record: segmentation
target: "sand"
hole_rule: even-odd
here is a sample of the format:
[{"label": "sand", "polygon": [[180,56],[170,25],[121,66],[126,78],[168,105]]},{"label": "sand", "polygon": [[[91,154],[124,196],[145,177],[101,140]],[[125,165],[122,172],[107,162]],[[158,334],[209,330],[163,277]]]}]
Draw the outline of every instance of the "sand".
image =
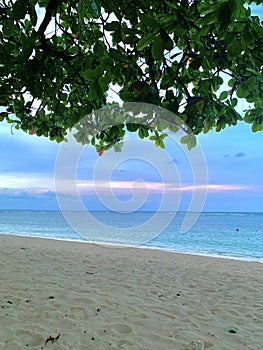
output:
[{"label": "sand", "polygon": [[159,251],[128,248],[108,247],[100,245],[4,235],[0,235],[0,269],[1,273],[0,302],[0,349],[12,350],[29,349],[86,349],[104,350],[111,349],[155,350],[183,349],[252,350],[263,349],[263,263],[258,263],[212,258]]}]

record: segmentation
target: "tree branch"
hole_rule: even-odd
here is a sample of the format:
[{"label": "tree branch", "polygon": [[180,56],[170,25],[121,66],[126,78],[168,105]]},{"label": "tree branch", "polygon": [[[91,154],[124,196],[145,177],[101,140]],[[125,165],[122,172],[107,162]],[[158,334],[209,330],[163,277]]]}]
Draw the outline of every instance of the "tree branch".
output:
[{"label": "tree branch", "polygon": [[42,22],[39,27],[38,32],[41,36],[42,35],[44,34],[47,27],[51,21],[54,10],[56,10],[58,5],[58,1],[60,0],[49,0],[48,4],[47,4],[45,16]]}]

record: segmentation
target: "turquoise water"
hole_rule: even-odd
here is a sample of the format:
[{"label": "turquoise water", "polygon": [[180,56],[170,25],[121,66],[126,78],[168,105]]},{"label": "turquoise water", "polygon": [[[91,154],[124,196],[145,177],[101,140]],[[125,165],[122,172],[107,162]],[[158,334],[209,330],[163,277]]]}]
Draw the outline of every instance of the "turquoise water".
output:
[{"label": "turquoise water", "polygon": [[[153,248],[196,254],[226,257],[249,260],[263,261],[263,213],[202,213],[193,227],[187,233],[182,233],[180,229],[186,214],[182,212],[178,212],[175,216],[168,227],[159,234],[157,228],[148,226],[150,234],[144,236],[152,238],[140,244],[142,247]],[[84,236],[77,233],[70,227],[60,212],[44,211],[15,211],[2,210],[0,213],[0,233],[9,233],[17,235],[21,235],[59,239],[70,240],[90,241],[129,245],[129,246],[138,245],[135,237],[132,233],[134,227],[142,227],[142,235],[147,229],[147,221],[153,217],[154,213],[148,212],[139,212],[126,214],[107,212],[97,212],[91,213],[95,220],[104,225],[104,229],[91,225],[88,219],[80,213],[76,214],[78,223],[80,223],[85,231]],[[128,233],[124,232],[129,227]],[[153,229],[153,235],[150,229]]]}]

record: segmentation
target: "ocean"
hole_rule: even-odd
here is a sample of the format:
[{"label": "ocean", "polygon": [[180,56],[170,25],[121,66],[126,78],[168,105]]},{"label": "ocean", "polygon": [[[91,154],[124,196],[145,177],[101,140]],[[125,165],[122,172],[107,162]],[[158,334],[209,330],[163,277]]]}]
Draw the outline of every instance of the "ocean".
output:
[{"label": "ocean", "polygon": [[[158,223],[162,217],[166,223],[168,217],[171,223],[164,229],[153,220],[155,213],[149,212],[120,213],[112,212],[91,212],[87,215],[76,211],[73,215],[73,226],[68,224],[61,212],[49,211],[29,211],[1,210],[0,215],[0,233],[57,239],[79,241],[84,241],[131,246],[153,249],[159,249],[185,253],[263,262],[263,213],[225,213],[221,212],[215,213],[203,212],[189,231],[182,233],[181,228],[186,213],[182,212],[174,213],[163,213],[158,219]],[[74,222],[78,223],[77,227]]]}]

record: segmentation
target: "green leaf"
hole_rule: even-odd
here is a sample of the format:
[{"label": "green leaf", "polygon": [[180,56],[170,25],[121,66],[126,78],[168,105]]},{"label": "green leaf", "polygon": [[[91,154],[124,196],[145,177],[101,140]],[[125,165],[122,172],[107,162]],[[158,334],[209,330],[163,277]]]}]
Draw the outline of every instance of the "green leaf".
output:
[{"label": "green leaf", "polygon": [[257,84],[257,77],[253,77],[255,76],[251,77],[246,81],[246,85],[249,91],[255,93],[255,91]]},{"label": "green leaf", "polygon": [[[122,100],[125,102],[133,102],[135,100],[134,93],[126,90],[127,89],[124,89],[120,91],[119,96],[121,99]],[[135,132],[137,130],[136,128]]]},{"label": "green leaf", "polygon": [[102,41],[98,40],[95,44],[93,50],[94,53],[98,56],[104,56],[106,52],[106,47],[104,43]]},{"label": "green leaf", "polygon": [[64,93],[61,93],[60,96],[60,100],[62,101],[66,101],[68,97],[68,94]]},{"label": "green leaf", "polygon": [[226,91],[224,91],[220,94],[219,99],[221,101],[225,100],[228,96],[228,92]]},{"label": "green leaf", "polygon": [[78,14],[81,21],[83,22],[85,17],[90,18],[99,18],[100,13],[100,9],[98,8],[97,3],[93,0],[79,0],[78,10]]},{"label": "green leaf", "polygon": [[247,70],[246,71],[250,72],[257,75],[258,73],[259,72],[254,69],[249,67],[245,69]]},{"label": "green leaf", "polygon": [[182,144],[186,144],[188,149],[190,150],[194,147],[196,146],[196,139],[195,135],[191,134],[190,135],[186,135],[182,137],[180,141],[181,141]]},{"label": "green leaf", "polygon": [[91,140],[91,144],[94,146],[96,142],[96,140],[94,136],[93,136]]},{"label": "green leaf", "polygon": [[173,49],[174,45],[173,41],[167,33],[168,32],[166,32],[162,30],[161,32],[161,36],[163,43],[163,47],[168,50],[169,50],[169,51]]},{"label": "green leaf", "polygon": [[120,22],[116,21],[112,21],[112,22],[106,24],[104,28],[106,29],[104,30],[110,31],[114,31],[118,30],[120,26]]},{"label": "green leaf", "polygon": [[85,0],[79,0],[78,7],[78,14],[80,22],[82,22],[83,24],[84,20],[86,13],[85,4]]},{"label": "green leaf", "polygon": [[41,120],[41,119],[44,120],[45,118],[45,113],[44,109],[40,109],[37,114],[38,119]]},{"label": "green leaf", "polygon": [[223,30],[221,29],[225,30],[231,23],[232,17],[232,13],[230,5],[230,2],[234,2],[236,0],[231,0],[232,1],[227,1],[226,2],[222,1],[218,4],[219,8],[218,13],[218,17],[220,25],[220,29]]},{"label": "green leaf", "polygon": [[158,27],[158,23],[154,17],[152,16],[146,16],[148,17],[144,17],[143,20],[143,24],[147,26],[156,29],[154,28]]},{"label": "green leaf", "polygon": [[98,82],[103,92],[106,93],[108,89],[109,82],[109,78],[108,80],[107,76],[100,76],[98,80]]},{"label": "green leaf", "polygon": [[99,18],[100,12],[96,2],[93,0],[89,0],[91,7],[92,12],[93,10],[93,14],[95,14],[95,18]]},{"label": "green leaf", "polygon": [[236,92],[237,96],[237,97],[242,98],[246,98],[248,96],[249,92],[247,88],[246,88],[242,85],[240,85],[237,90]]},{"label": "green leaf", "polygon": [[29,0],[29,13],[32,25],[35,26],[36,26],[37,22],[37,15],[34,2],[33,0]]},{"label": "green leaf", "polygon": [[231,101],[231,105],[233,108],[236,107],[236,106],[238,102],[237,98],[233,98]]},{"label": "green leaf", "polygon": [[152,54],[152,55],[155,60],[162,60],[163,58],[163,54],[164,48],[163,41],[160,35],[154,40],[151,50]]},{"label": "green leaf", "polygon": [[243,50],[240,40],[236,37],[234,37],[231,41],[227,48],[229,54],[233,56],[235,56],[239,54],[241,54],[239,53]]},{"label": "green leaf", "polygon": [[252,124],[252,132],[262,131],[263,129],[263,123],[260,123],[256,121]]},{"label": "green leaf", "polygon": [[228,82],[228,86],[231,87],[233,87],[236,82],[236,79],[235,78],[231,78]]},{"label": "green leaf", "polygon": [[[167,129],[168,129],[168,125],[169,125],[166,121],[162,119],[158,119],[157,122],[157,128],[159,131],[163,131]],[[159,137],[165,137],[164,135],[168,136],[166,135],[168,134],[163,134]]]},{"label": "green leaf", "polygon": [[163,149],[165,149],[165,145],[163,141],[161,140],[159,140],[159,147]]},{"label": "green leaf", "polygon": [[182,137],[180,141],[181,141],[182,144],[187,144],[189,141],[189,135],[186,135]]},{"label": "green leaf", "polygon": [[146,138],[144,137],[148,137],[149,133],[148,128],[147,130],[146,126],[142,125],[139,126],[138,134],[141,139]]},{"label": "green leaf", "polygon": [[217,91],[221,85],[222,85],[224,81],[223,80],[220,76],[215,76],[211,79],[211,83],[214,90]]},{"label": "green leaf", "polygon": [[8,113],[6,112],[0,112],[0,121],[2,121],[7,118],[8,118]]},{"label": "green leaf", "polygon": [[88,17],[92,17],[99,18],[99,10],[95,1],[93,0],[85,0],[86,9]]},{"label": "green leaf", "polygon": [[[4,35],[8,37],[12,37],[17,31],[17,26],[15,24],[13,19],[8,19],[4,21],[2,31]],[[8,51],[15,51],[16,49],[16,47],[11,45],[8,46]]]},{"label": "green leaf", "polygon": [[94,83],[90,85],[89,93],[88,94],[90,99],[92,100],[96,100],[98,96],[97,93],[97,84]]},{"label": "green leaf", "polygon": [[138,42],[137,45],[137,50],[139,51],[143,50],[143,49],[151,44],[154,40],[156,36],[156,33],[154,32],[153,32],[145,34]]},{"label": "green leaf", "polygon": [[116,60],[125,62],[127,60],[127,56],[126,56],[118,50],[113,48],[110,48],[109,53],[109,54],[113,59],[117,59]]},{"label": "green leaf", "polygon": [[14,3],[13,10],[13,18],[17,20],[22,19],[26,16],[28,4],[28,0],[18,0]]},{"label": "green leaf", "polygon": [[93,71],[95,70],[89,69],[84,70],[86,71],[81,71],[80,75],[86,80],[89,81],[91,81],[97,78],[97,74]]},{"label": "green leaf", "polygon": [[135,123],[126,123],[127,130],[130,132],[134,132],[138,130],[139,126],[139,124]]}]

